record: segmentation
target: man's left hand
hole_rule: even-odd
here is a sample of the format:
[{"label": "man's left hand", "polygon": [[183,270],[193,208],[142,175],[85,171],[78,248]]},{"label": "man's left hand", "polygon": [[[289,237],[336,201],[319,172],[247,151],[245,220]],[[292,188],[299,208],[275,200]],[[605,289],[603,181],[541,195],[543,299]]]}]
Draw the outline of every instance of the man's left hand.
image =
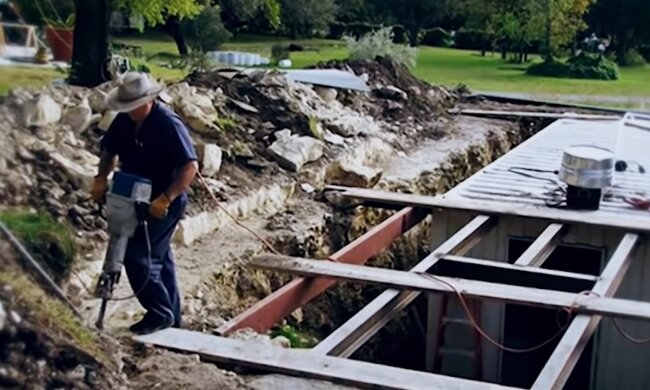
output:
[{"label": "man's left hand", "polygon": [[171,199],[165,194],[162,194],[155,199],[150,205],[148,210],[150,215],[155,218],[159,219],[163,219],[167,215],[168,209],[171,203]]}]

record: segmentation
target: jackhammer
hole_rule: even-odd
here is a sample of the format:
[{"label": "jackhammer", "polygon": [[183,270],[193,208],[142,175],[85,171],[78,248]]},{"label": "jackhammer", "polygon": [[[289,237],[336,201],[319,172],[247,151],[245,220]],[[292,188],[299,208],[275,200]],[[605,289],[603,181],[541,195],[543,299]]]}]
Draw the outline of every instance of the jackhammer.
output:
[{"label": "jackhammer", "polygon": [[143,225],[147,242],[149,259],[151,255],[151,246],[149,241],[148,230],[146,219],[152,191],[152,185],[150,180],[121,172],[115,172],[110,189],[106,196],[106,214],[108,226],[109,240],[102,271],[94,291],[95,296],[102,299],[99,315],[96,324],[97,329],[103,329],[103,321],[108,301],[113,299],[113,289],[119,282],[129,240],[134,235],[138,225]]}]

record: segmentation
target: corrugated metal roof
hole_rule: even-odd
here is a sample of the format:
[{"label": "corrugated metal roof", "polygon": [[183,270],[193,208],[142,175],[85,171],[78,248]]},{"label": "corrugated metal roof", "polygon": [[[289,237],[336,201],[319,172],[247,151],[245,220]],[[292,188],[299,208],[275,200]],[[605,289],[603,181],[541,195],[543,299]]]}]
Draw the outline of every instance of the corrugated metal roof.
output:
[{"label": "corrugated metal roof", "polygon": [[[528,177],[512,172],[512,169],[523,168],[545,170],[559,170],[561,163],[564,149],[569,146],[579,144],[588,144],[607,148],[616,151],[618,159],[627,161],[629,166],[627,172],[616,172],[613,185],[598,211],[585,213],[585,218],[594,213],[620,218],[649,220],[650,212],[637,210],[623,201],[623,197],[641,197],[650,196],[650,132],[645,130],[628,126],[621,129],[620,122],[601,122],[570,120],[558,120],[505,155],[447,193],[444,197],[454,199],[469,199],[478,202],[518,204],[540,209],[549,208],[546,202],[554,202],[553,192],[562,184],[554,173],[537,173],[529,171],[523,172],[536,177]],[[647,174],[639,173],[638,164],[649,170]]]}]

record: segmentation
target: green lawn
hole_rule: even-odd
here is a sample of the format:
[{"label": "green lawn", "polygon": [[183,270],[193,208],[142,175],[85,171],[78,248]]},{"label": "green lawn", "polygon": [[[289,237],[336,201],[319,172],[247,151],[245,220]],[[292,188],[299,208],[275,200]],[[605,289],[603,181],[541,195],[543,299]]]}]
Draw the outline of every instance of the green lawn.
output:
[{"label": "green lawn", "polygon": [[[501,92],[516,92],[532,94],[553,94],[650,96],[650,66],[635,68],[621,68],[621,79],[617,81],[600,81],[550,78],[528,76],[524,74],[525,66],[512,64],[501,61],[497,54],[483,57],[474,52],[440,48],[421,47],[419,51],[417,66],[413,71],[418,76],[430,82],[450,86],[465,84],[475,90]],[[159,66],[167,58],[174,58],[177,53],[175,43],[165,34],[147,34],[141,36],[116,38],[115,41],[141,46],[146,57],[150,57],[158,54],[158,59],[148,64],[155,75],[170,81],[182,78],[183,72]],[[331,59],[344,59],[347,55],[344,43],[340,41],[324,40],[293,41],[313,50],[291,53],[294,67],[303,67]],[[2,68],[0,72],[0,93],[5,92],[11,85],[41,84],[60,76],[53,71],[40,71],[32,69]],[[255,52],[269,56],[273,45],[277,43],[289,44],[290,40],[281,38],[244,35],[236,38],[224,46],[222,50],[235,50]]]},{"label": "green lawn", "polygon": [[65,77],[64,74],[51,69],[19,67],[0,67],[0,95],[4,95],[11,89],[17,86],[40,86],[48,83],[57,78],[61,78]]}]

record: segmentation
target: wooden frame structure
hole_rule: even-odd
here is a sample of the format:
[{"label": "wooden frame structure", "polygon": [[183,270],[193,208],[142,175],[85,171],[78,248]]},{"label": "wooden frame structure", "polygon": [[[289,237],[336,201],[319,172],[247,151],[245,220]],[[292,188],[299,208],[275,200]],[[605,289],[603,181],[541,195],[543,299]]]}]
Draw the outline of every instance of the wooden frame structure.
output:
[{"label": "wooden frame structure", "polygon": [[[650,303],[612,298],[630,265],[634,250],[643,237],[621,220],[613,226],[625,229],[625,234],[599,277],[540,268],[559,244],[576,221],[577,213],[550,223],[514,264],[464,257],[474,247],[499,223],[500,216],[479,214],[408,271],[390,270],[364,266],[365,261],[389,246],[392,242],[427,216],[426,208],[446,208],[444,202],[431,197],[417,197],[413,200],[412,195],[392,194],[387,200],[388,204],[406,207],[334,255],[331,261],[319,261],[282,256],[264,255],[253,260],[250,265],[258,268],[291,273],[301,277],[271,295],[221,328],[220,332],[227,334],[247,326],[264,331],[296,309],[317,296],[338,281],[351,281],[383,286],[387,289],[310,351],[284,351],[190,331],[169,330],[135,339],[141,342],[198,353],[206,360],[238,364],[280,373],[330,380],[366,388],[401,389],[427,389],[446,388],[469,389],[504,389],[508,387],[488,383],[349,360],[350,356],[422,293],[453,294],[459,291],[468,298],[556,308],[568,308],[577,314],[564,333],[558,345],[534,384],[533,389],[559,389],[563,387],[602,317],[624,318],[650,322]],[[382,205],[378,191],[346,190],[342,195]],[[477,278],[459,278],[459,273],[494,275],[488,281]],[[522,212],[514,213],[492,208],[494,214],[522,216]],[[433,345],[436,332],[427,331],[427,345]],[[603,221],[590,219],[581,223],[612,226]],[[633,227],[645,231],[648,225],[633,221]],[[450,209],[473,210],[452,203]],[[426,367],[431,367],[432,361],[427,357]],[[439,274],[432,278],[427,273]]]},{"label": "wooden frame structure", "polygon": [[24,47],[32,47],[36,48],[38,45],[38,39],[36,33],[36,27],[32,25],[4,22],[0,21],[0,54],[2,54],[7,44],[4,31],[4,27],[9,28],[22,29],[26,30],[26,35],[25,40]]}]

